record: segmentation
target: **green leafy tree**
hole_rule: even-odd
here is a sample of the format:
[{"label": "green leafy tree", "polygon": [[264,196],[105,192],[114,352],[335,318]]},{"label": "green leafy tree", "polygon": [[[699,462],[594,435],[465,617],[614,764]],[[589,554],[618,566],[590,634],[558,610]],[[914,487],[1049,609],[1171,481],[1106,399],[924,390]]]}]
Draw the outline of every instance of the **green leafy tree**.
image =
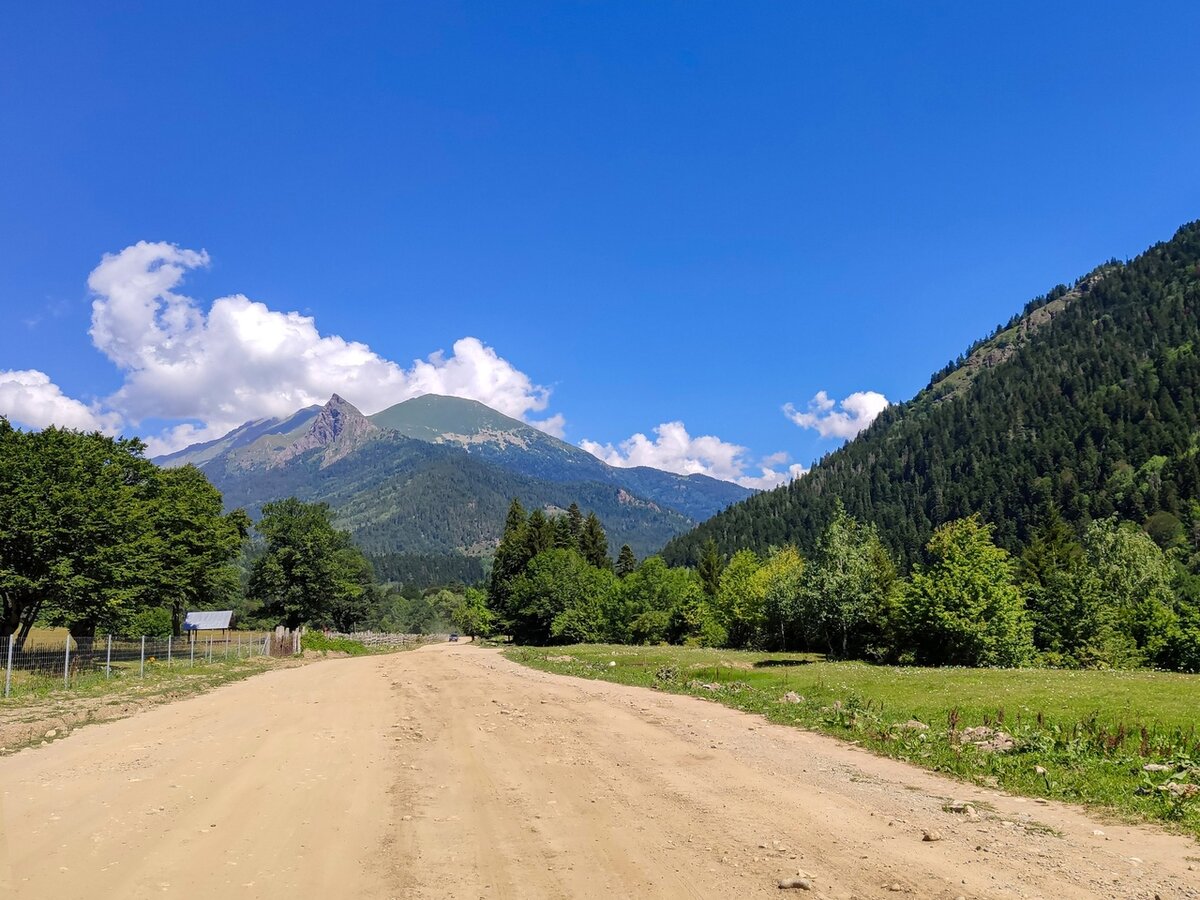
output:
[{"label": "green leafy tree", "polygon": [[672,621],[681,621],[686,618],[688,609],[701,600],[702,594],[697,578],[690,570],[668,567],[660,557],[652,556],[647,558],[622,580],[617,582],[611,594],[609,639],[640,644],[660,643],[672,637]]},{"label": "green leafy tree", "polygon": [[725,631],[728,645],[734,647],[746,647],[752,643],[763,623],[764,597],[761,583],[755,577],[761,566],[758,556],[750,549],[736,552],[721,572],[716,597],[711,601],[716,620]]},{"label": "green leafy tree", "polygon": [[144,636],[154,638],[165,638],[172,635],[172,618],[171,611],[164,607],[151,607],[135,614],[129,618],[125,631],[134,636]]},{"label": "green leafy tree", "polygon": [[909,645],[917,662],[938,665],[992,666],[1015,666],[1027,663],[1033,654],[1032,631],[1020,592],[1014,582],[1012,563],[1008,553],[994,544],[991,525],[984,525],[976,515],[947,523],[935,531],[926,548],[931,563],[916,568],[902,598]]},{"label": "green leafy tree", "polygon": [[488,608],[486,594],[477,588],[467,588],[460,603],[456,607],[452,615],[452,622],[460,632],[472,638],[490,636],[493,623],[493,612]]},{"label": "green leafy tree", "polygon": [[157,539],[156,554],[158,581],[155,591],[170,611],[172,632],[178,636],[186,610],[232,606],[241,589],[239,571],[233,563],[239,553],[251,526],[249,518],[241,509],[228,514],[223,513],[221,495],[197,468],[188,466],[159,471],[152,514]]},{"label": "green leafy tree", "polygon": [[889,595],[896,577],[894,567],[873,526],[864,526],[848,515],[839,505],[838,511],[819,541],[805,580],[803,592],[803,606],[811,626],[831,655],[846,658],[853,655],[864,655],[872,644],[878,645],[882,633]]},{"label": "green leafy tree", "polygon": [[293,498],[266,504],[256,529],[266,542],[265,552],[257,560],[249,582],[249,594],[262,603],[263,612],[292,628],[303,624],[349,631],[363,614],[371,599],[369,592],[373,579],[369,563],[360,551],[352,545],[348,535],[333,526],[331,509],[325,504],[307,504]]},{"label": "green leafy tree", "polygon": [[386,590],[374,589],[375,601],[366,619],[366,627],[381,631],[423,634],[445,633],[455,627],[455,619],[466,600],[462,593],[445,588],[431,588],[423,590],[407,589],[398,590],[394,587]]},{"label": "green leafy tree", "polygon": [[575,550],[551,549],[536,556],[511,585],[510,629],[513,637],[518,643],[541,644],[560,642],[586,642],[603,640],[607,631],[606,605],[615,577],[610,570],[593,567]]},{"label": "green leafy tree", "polygon": [[1096,583],[1095,590],[1104,606],[1099,633],[1112,636],[1099,644],[1109,646],[1109,658],[1100,661],[1113,665],[1133,665],[1156,662],[1166,649],[1177,620],[1173,587],[1173,571],[1167,556],[1147,534],[1135,525],[1111,518],[1091,523],[1084,535],[1084,548],[1088,564]]},{"label": "green leafy tree", "polygon": [[780,649],[792,649],[807,639],[801,600],[806,562],[795,547],[787,546],[772,551],[754,575],[755,589],[762,597],[762,642],[764,646]]},{"label": "green leafy tree", "polygon": [[20,646],[39,616],[70,627],[75,634],[91,636],[98,627],[117,628],[138,610],[152,603],[159,572],[152,506],[157,470],[144,457],[141,442],[53,428],[28,433],[15,430],[0,416],[0,638],[14,633]]}]

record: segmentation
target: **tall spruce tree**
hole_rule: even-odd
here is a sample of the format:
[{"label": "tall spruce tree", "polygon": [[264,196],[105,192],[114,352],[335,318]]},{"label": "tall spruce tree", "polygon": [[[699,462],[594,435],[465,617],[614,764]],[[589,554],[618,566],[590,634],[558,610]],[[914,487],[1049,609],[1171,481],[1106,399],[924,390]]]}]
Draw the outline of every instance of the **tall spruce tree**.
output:
[{"label": "tall spruce tree", "polygon": [[556,536],[554,521],[548,518],[541,509],[535,509],[530,515],[526,529],[526,539],[527,559],[532,559],[541,553],[554,548]]},{"label": "tall spruce tree", "polygon": [[617,577],[623,579],[637,569],[637,560],[632,550],[628,544],[624,544],[621,548],[616,563],[615,570]]},{"label": "tall spruce tree", "polygon": [[580,508],[577,502],[572,502],[568,509],[566,517],[566,523],[573,543],[570,546],[578,550],[580,547],[580,542],[582,538],[584,525],[584,518]]},{"label": "tall spruce tree", "polygon": [[599,520],[594,513],[589,512],[583,524],[579,552],[589,564],[598,568],[611,569],[612,562],[608,554],[608,543],[607,536]]},{"label": "tall spruce tree", "polygon": [[715,540],[710,538],[705,544],[701,553],[697,569],[705,593],[711,601],[716,598],[720,589],[721,576],[726,564],[725,558],[719,551]]},{"label": "tall spruce tree", "polygon": [[1091,630],[1090,622],[1094,616],[1082,607],[1088,595],[1083,583],[1084,551],[1074,532],[1061,515],[1056,504],[1049,502],[1045,509],[1041,520],[1019,558],[1018,569],[1034,630],[1034,642],[1039,650],[1052,654],[1050,662],[1067,662],[1073,659],[1076,651],[1088,640],[1086,632]]},{"label": "tall spruce tree", "polygon": [[569,520],[567,516],[556,516],[551,520],[554,526],[554,547],[557,549],[578,549],[578,541],[571,527]]},{"label": "tall spruce tree", "polygon": [[488,588],[488,600],[492,610],[504,616],[508,607],[509,587],[512,580],[522,573],[530,558],[527,539],[528,517],[519,499],[513,498],[507,513],[503,533],[494,557]]}]

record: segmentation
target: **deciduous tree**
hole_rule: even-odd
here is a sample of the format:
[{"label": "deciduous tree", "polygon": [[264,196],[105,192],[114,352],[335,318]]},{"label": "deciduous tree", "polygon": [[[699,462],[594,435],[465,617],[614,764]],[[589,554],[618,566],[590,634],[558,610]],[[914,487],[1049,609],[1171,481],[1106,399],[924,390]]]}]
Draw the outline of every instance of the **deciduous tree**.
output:
[{"label": "deciduous tree", "polygon": [[360,551],[352,545],[347,534],[334,528],[331,512],[327,504],[307,504],[293,498],[266,504],[256,530],[265,538],[265,552],[256,562],[250,579],[249,594],[263,603],[264,613],[293,628],[306,624],[318,627],[334,626],[344,630],[353,623],[369,600],[368,590],[373,580],[369,563]]},{"label": "deciduous tree", "polygon": [[991,526],[983,524],[976,515],[947,523],[935,531],[926,548],[931,563],[916,568],[904,594],[904,614],[909,644],[917,662],[939,665],[994,666],[1015,666],[1027,662],[1033,654],[1032,630],[1020,592],[1014,582],[1012,562],[1007,552],[993,543]]}]

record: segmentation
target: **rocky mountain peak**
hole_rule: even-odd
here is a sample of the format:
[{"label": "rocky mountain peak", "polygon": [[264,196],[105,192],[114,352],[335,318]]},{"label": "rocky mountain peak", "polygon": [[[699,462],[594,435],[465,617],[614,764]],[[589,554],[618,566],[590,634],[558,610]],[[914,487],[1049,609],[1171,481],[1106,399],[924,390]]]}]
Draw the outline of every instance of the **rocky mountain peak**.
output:
[{"label": "rocky mountain peak", "polygon": [[327,465],[342,458],[379,430],[354,406],[335,393],[315,417],[305,434],[279,453],[273,462],[279,464],[315,448],[327,448],[322,465]]}]

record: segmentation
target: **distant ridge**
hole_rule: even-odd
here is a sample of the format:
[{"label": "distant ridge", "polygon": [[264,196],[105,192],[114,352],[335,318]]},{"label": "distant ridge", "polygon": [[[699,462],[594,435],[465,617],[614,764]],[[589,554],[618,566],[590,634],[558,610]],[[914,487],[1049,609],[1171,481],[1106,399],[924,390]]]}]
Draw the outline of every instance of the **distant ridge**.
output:
[{"label": "distant ridge", "polygon": [[712,514],[752,494],[740,486],[699,475],[685,476],[648,468],[615,469],[581,449],[470,399],[428,394],[399,403],[369,417],[336,393],[322,406],[307,407],[287,417],[249,422],[221,437],[155,460],[162,466],[197,464],[223,493],[228,506],[247,508],[254,516],[265,502],[288,496],[328,502],[357,540],[390,575],[478,571],[478,567],[455,563],[454,559],[487,560],[498,541],[509,501],[517,496],[528,506],[560,511],[574,502],[597,513],[606,526],[615,551],[628,542],[639,556],[650,554]]}]

